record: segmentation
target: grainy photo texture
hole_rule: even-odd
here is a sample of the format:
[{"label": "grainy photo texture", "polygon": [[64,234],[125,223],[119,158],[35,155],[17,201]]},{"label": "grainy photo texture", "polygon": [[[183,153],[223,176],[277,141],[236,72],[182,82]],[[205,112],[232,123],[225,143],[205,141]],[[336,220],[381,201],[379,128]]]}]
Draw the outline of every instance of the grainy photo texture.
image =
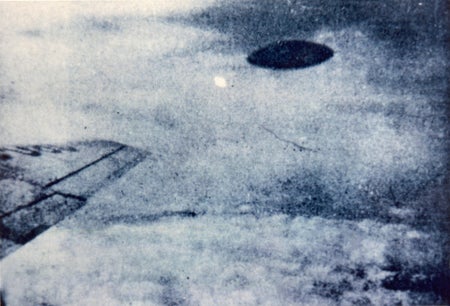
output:
[{"label": "grainy photo texture", "polygon": [[130,305],[450,305],[449,80],[449,8],[446,0],[156,0],[145,2],[0,2],[0,302],[1,306]]}]

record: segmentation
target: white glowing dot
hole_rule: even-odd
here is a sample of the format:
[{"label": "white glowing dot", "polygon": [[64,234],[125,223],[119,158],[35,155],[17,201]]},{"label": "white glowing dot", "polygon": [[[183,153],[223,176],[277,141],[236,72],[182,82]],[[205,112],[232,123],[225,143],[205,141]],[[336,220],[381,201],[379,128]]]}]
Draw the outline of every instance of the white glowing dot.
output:
[{"label": "white glowing dot", "polygon": [[214,82],[217,87],[223,88],[227,87],[227,82],[225,78],[219,76],[215,76],[217,77],[214,77]]},{"label": "white glowing dot", "polygon": [[421,6],[424,4],[421,2],[419,2],[418,5]]}]

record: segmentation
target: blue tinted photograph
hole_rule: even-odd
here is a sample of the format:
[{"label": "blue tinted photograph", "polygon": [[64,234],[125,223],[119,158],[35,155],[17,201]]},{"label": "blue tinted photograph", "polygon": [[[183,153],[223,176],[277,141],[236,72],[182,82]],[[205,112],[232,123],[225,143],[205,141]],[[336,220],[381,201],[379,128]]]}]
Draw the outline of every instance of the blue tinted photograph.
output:
[{"label": "blue tinted photograph", "polygon": [[154,0],[150,1],[5,1],[0,3],[0,306],[147,306],[296,305],[317,306],[450,305],[450,192],[449,5],[443,0]]}]

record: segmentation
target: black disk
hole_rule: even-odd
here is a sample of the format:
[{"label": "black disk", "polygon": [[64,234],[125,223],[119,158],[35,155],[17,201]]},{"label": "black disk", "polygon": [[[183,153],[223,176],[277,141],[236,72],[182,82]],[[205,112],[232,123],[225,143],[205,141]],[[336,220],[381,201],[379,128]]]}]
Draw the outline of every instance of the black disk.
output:
[{"label": "black disk", "polygon": [[333,56],[333,50],[327,46],[307,41],[293,40],[287,40],[283,41],[278,41],[268,45],[255,51],[248,56],[247,61],[252,64],[260,67],[274,69],[287,69],[304,68],[319,64],[327,60]]}]

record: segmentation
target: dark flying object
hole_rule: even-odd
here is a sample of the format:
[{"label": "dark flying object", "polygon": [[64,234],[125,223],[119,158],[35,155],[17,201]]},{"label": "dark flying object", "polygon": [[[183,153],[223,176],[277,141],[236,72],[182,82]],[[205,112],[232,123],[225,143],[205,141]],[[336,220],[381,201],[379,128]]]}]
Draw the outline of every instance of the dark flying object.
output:
[{"label": "dark flying object", "polygon": [[333,50],[327,46],[311,42],[298,40],[283,40],[272,43],[255,51],[248,56],[247,60],[249,63],[260,67],[272,69],[289,69],[304,68],[319,64],[327,60],[333,56]]}]

